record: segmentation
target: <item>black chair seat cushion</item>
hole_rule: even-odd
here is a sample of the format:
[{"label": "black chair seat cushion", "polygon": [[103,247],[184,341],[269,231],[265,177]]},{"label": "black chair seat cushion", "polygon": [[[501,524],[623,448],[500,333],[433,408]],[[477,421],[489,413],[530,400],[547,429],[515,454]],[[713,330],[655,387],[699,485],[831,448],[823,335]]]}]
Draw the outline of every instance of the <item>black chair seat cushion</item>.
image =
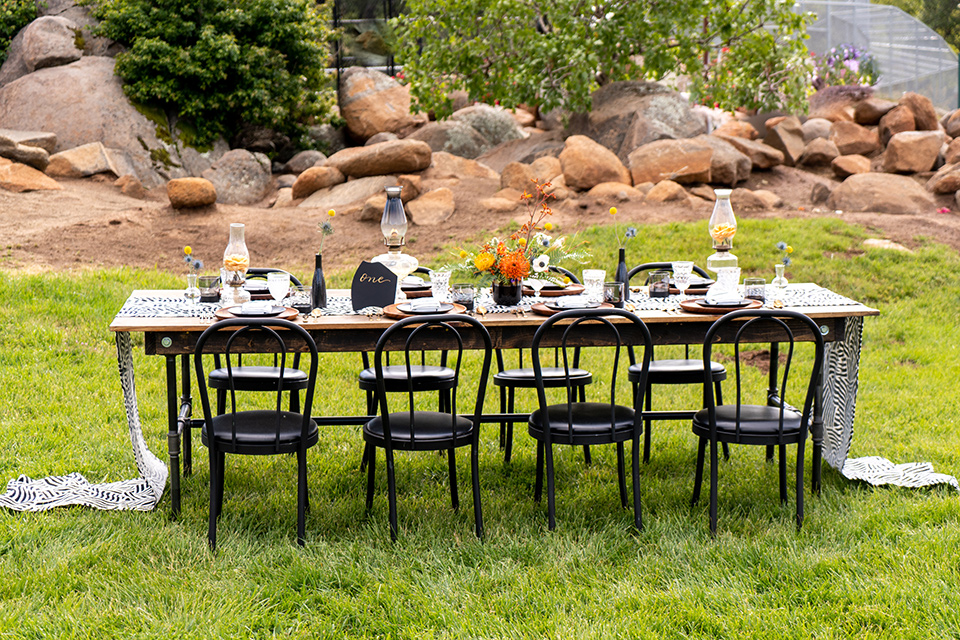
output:
[{"label": "black chair seat cushion", "polygon": [[[236,453],[250,455],[264,455],[297,452],[300,443],[303,415],[286,411],[280,412],[279,451],[275,446],[277,439],[277,412],[268,410],[252,410],[216,416],[212,418],[213,432],[219,450],[229,453]],[[318,425],[311,419],[308,426],[306,447],[311,447],[318,442]],[[210,428],[206,421],[202,427],[201,438],[203,443],[209,447]],[[235,417],[237,435],[235,447],[232,438],[232,422]]]},{"label": "black chair seat cushion", "polygon": [[[550,421],[551,439],[554,443],[579,445],[586,444],[598,444],[627,441],[633,437],[635,412],[632,408],[614,404],[613,428],[611,431],[611,405],[606,403],[586,402],[578,403],[550,405],[547,409]],[[528,433],[537,440],[544,440],[542,412],[539,408],[531,414],[528,420]],[[572,411],[572,441],[568,421],[568,405]]]},{"label": "black chair seat cushion", "polygon": [[[468,445],[472,442],[473,432],[473,423],[470,419],[445,413],[428,411],[416,411],[415,416],[416,438],[411,437],[410,412],[390,413],[391,442],[396,450],[420,451],[440,450]],[[378,416],[364,425],[363,430],[364,440],[380,447],[385,447],[385,438],[382,417]],[[456,435],[453,434],[456,426]]]},{"label": "black chair seat cushion", "polygon": [[[239,391],[267,391],[276,390],[277,381],[280,376],[280,368],[268,366],[245,366],[232,367],[234,388]],[[302,370],[286,367],[283,370],[283,390],[300,390],[307,388],[308,374]],[[216,389],[230,389],[228,371],[225,367],[213,370],[209,375],[209,387]]]},{"label": "black chair seat cushion", "polygon": [[[704,372],[702,359],[666,359],[650,361],[648,380],[650,384],[674,384],[678,385],[693,384],[702,384]],[[725,368],[722,364],[710,361],[710,365],[712,378],[714,382],[725,380],[727,373]],[[632,382],[638,382],[642,368],[640,364],[630,365],[628,372],[628,379]]]},{"label": "black chair seat cushion", "polygon": [[[780,408],[761,405],[741,405],[740,426],[740,439],[736,438],[736,405],[723,405],[716,407],[717,435],[719,441],[748,444],[778,444],[778,437]],[[784,422],[783,437],[783,444],[791,444],[799,441],[802,415],[796,411],[785,409],[783,413]],[[693,418],[693,432],[700,437],[710,437],[709,413],[707,409],[700,409]]]},{"label": "black chair seat cushion", "polygon": [[[502,371],[495,374],[493,380],[495,385],[522,388],[536,388],[534,368],[517,368]],[[564,377],[566,373],[562,367],[541,367],[545,388],[562,387],[566,385]],[[592,384],[592,375],[589,371],[577,368],[569,369],[570,377],[571,386],[579,386]]]},{"label": "black chair seat cushion", "polygon": [[[443,366],[423,365],[410,365],[410,375],[413,379],[413,390],[417,391],[447,389],[452,388],[455,382],[455,371],[451,368]],[[383,367],[384,382],[387,392],[404,392],[408,390],[407,375],[407,369],[405,365],[391,365]],[[359,375],[359,389],[376,391],[376,373],[374,367],[363,369]]]}]

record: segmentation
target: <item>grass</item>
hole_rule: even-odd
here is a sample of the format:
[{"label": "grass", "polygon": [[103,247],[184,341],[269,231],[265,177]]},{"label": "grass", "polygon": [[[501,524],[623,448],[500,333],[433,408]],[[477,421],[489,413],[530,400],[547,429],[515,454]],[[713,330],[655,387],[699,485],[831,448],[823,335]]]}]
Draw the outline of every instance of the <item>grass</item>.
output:
[{"label": "grass", "polygon": [[[612,451],[596,450],[594,466],[585,469],[578,451],[558,453],[558,530],[547,532],[543,508],[532,503],[534,460],[532,442],[518,424],[513,463],[503,466],[494,426],[485,427],[481,455],[482,495],[487,535],[481,544],[472,535],[467,458],[460,456],[461,512],[451,512],[444,459],[427,454],[398,457],[400,540],[390,544],[383,464],[373,511],[364,513],[364,476],[357,470],[362,444],[356,428],[328,428],[309,456],[311,501],[305,550],[295,546],[295,463],[291,458],[229,459],[217,557],[206,550],[207,470],[205,449],[195,444],[195,474],[183,482],[183,513],[172,519],[168,494],[153,513],[101,512],[76,507],[37,514],[0,512],[0,638],[245,637],[344,638],[577,637],[944,638],[960,636],[960,501],[952,489],[876,489],[847,481],[825,466],[822,496],[807,496],[807,518],[800,533],[793,528],[793,500],[782,509],[777,500],[776,470],[757,448],[738,448],[720,471],[720,534],[710,539],[705,502],[690,509],[695,442],[686,423],[657,423],[651,463],[641,470],[645,530],[633,532],[631,514],[619,507]],[[896,462],[930,461],[944,474],[960,472],[958,317],[958,254],[927,239],[913,255],[860,248],[867,231],[835,220],[742,221],[735,250],[745,272],[772,277],[778,239],[795,246],[790,280],[813,280],[882,310],[882,316],[866,320],[853,455],[882,455]],[[149,271],[117,269],[36,275],[0,271],[0,478],[81,472],[93,483],[135,476],[108,323],[131,289],[180,286],[178,276]],[[702,223],[643,227],[627,249],[630,261],[704,257],[708,241]],[[135,336],[139,406],[149,447],[165,458],[166,444],[162,359],[142,355],[142,336]],[[353,413],[363,404],[355,382],[360,358],[323,356],[324,413]],[[595,256],[610,256],[615,245],[609,228],[583,234]],[[689,405],[697,399],[692,391],[655,398],[658,407]],[[352,274],[334,274],[331,286],[344,286]]]}]

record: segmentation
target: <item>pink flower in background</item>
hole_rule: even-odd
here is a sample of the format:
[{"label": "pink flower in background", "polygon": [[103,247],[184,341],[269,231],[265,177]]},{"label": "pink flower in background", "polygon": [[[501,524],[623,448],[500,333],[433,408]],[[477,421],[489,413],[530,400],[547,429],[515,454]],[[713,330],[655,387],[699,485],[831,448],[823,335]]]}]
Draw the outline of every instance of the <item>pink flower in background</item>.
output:
[{"label": "pink flower in background", "polygon": [[951,209],[947,207],[942,207],[937,210],[938,213],[942,214],[946,214],[951,213]]}]

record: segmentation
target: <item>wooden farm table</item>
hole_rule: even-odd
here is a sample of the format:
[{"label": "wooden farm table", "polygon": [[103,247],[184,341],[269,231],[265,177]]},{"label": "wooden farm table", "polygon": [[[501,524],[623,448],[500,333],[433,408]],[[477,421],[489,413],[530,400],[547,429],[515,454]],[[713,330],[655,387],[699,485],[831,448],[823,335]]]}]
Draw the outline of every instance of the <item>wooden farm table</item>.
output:
[{"label": "wooden farm table", "polygon": [[[173,513],[180,512],[180,459],[181,439],[185,445],[184,472],[190,474],[190,427],[200,423],[192,419],[191,370],[189,359],[200,333],[210,325],[209,311],[198,313],[183,300],[182,291],[135,291],[109,326],[116,334],[128,421],[139,428],[133,379],[131,332],[143,333],[145,354],[165,357],[168,413],[168,445]],[[811,432],[813,444],[814,490],[819,490],[821,449],[828,462],[837,469],[843,466],[852,438],[863,317],[878,315],[878,311],[813,285],[791,285],[784,299],[789,308],[815,318],[828,345],[821,394]],[[372,352],[380,335],[394,320],[363,315],[326,315],[301,321],[314,339],[320,352]],[[706,331],[717,316],[640,308],[635,312],[645,321],[657,345],[701,344]],[[481,319],[491,336],[495,348],[526,348],[544,318],[529,312],[523,313],[488,313]],[[319,425],[363,424],[369,417],[359,416],[315,416]],[[526,414],[484,414],[484,422],[526,420]],[[791,326],[800,341],[813,338],[803,325]],[[771,344],[771,378],[776,375],[776,344]],[[663,412],[663,417],[684,418],[692,416],[692,412]],[[330,290],[327,299],[350,295],[347,291]],[[772,403],[778,400],[775,381],[768,392]],[[246,349],[255,353],[263,347],[253,342]]]}]

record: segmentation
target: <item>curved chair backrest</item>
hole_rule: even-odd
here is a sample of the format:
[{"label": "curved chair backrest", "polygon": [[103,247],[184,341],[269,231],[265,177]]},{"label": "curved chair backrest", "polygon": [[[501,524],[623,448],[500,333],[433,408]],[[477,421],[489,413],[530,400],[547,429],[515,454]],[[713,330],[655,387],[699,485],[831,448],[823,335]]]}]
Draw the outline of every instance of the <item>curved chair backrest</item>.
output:
[{"label": "curved chair backrest", "polygon": [[[303,422],[302,435],[305,440],[310,419],[317,372],[318,352],[316,344],[310,334],[299,325],[289,321],[271,318],[234,318],[220,321],[207,328],[200,336],[195,347],[194,362],[204,416],[208,423],[215,414],[211,410],[202,357],[205,353],[216,353],[225,355],[231,400],[229,413],[237,414],[236,393],[231,355],[239,355],[242,346],[255,334],[263,334],[267,343],[272,343],[274,352],[279,354],[280,373],[278,377],[276,394],[277,430],[276,441],[279,446],[279,432],[283,386],[283,371],[286,365],[287,351],[297,342],[302,341],[311,355],[306,394],[302,407]],[[234,445],[236,441],[236,424],[234,419],[232,434]],[[207,349],[212,340],[211,349]]]},{"label": "curved chair backrest", "polygon": [[275,268],[252,267],[247,270],[247,279],[266,279],[266,275],[269,273],[287,273],[290,277],[292,286],[302,286],[301,281],[291,273],[281,269]]},{"label": "curved chair backrest", "polygon": [[474,438],[478,432],[492,354],[492,340],[486,328],[475,318],[463,315],[430,315],[409,317],[396,322],[386,329],[379,339],[374,352],[374,366],[377,382],[377,399],[383,423],[384,433],[388,441],[392,438],[390,428],[390,413],[388,403],[388,395],[385,387],[383,368],[387,365],[386,356],[391,349],[403,353],[403,363],[394,366],[406,366],[407,402],[411,428],[411,442],[416,439],[416,416],[414,396],[416,380],[411,369],[415,365],[410,354],[428,349],[438,349],[455,356],[454,375],[449,388],[453,390],[449,409],[455,434],[457,427],[457,389],[459,385],[465,343],[470,348],[476,348],[478,341],[483,351],[483,363],[478,382],[477,397],[473,412]]},{"label": "curved chair backrest", "polygon": [[561,274],[569,278],[572,283],[577,284],[582,284],[581,282],[573,272],[565,268],[553,265],[549,265],[547,270],[557,273]]},{"label": "curved chair backrest", "polygon": [[[647,276],[649,279],[649,272],[660,270],[672,271],[672,262],[647,262],[631,268],[628,272],[628,283],[637,273],[648,272]],[[695,274],[705,278],[709,277],[708,272],[695,264],[693,268]]]},{"label": "curved chair backrest", "polygon": [[788,405],[786,395],[796,339],[795,331],[786,321],[793,321],[812,335],[815,346],[815,354],[803,406],[801,427],[804,431],[808,428],[824,359],[824,339],[816,322],[804,314],[791,310],[747,309],[728,313],[713,323],[704,338],[703,360],[704,364],[704,403],[709,412],[711,437],[716,438],[716,406],[709,364],[714,343],[722,340],[733,343],[736,368],[736,436],[740,436],[742,396],[741,362],[741,343],[758,343],[785,342],[789,345],[784,366],[777,368],[782,372],[778,390],[780,411],[779,436],[783,436],[784,420],[784,408]]},{"label": "curved chair backrest", "polygon": [[[618,376],[622,351],[625,346],[643,346],[642,370],[638,392],[632,401],[635,412],[635,429],[640,429],[645,389],[653,347],[653,341],[649,330],[643,321],[632,312],[621,309],[574,309],[558,313],[548,318],[536,331],[531,345],[533,366],[537,387],[539,405],[544,416],[548,417],[546,393],[542,373],[541,350],[558,346],[561,353],[561,360],[567,379],[565,387],[568,409],[568,421],[572,420],[572,411],[568,406],[575,402],[574,387],[569,378],[569,370],[574,367],[572,354],[586,345],[601,343],[613,348],[613,360],[609,390],[609,404],[611,408],[611,433],[613,432]],[[545,425],[544,431],[549,442],[551,430]],[[627,319],[627,323],[611,321],[617,317]],[[573,436],[573,428],[567,430]],[[547,339],[548,345],[541,345]]]}]

